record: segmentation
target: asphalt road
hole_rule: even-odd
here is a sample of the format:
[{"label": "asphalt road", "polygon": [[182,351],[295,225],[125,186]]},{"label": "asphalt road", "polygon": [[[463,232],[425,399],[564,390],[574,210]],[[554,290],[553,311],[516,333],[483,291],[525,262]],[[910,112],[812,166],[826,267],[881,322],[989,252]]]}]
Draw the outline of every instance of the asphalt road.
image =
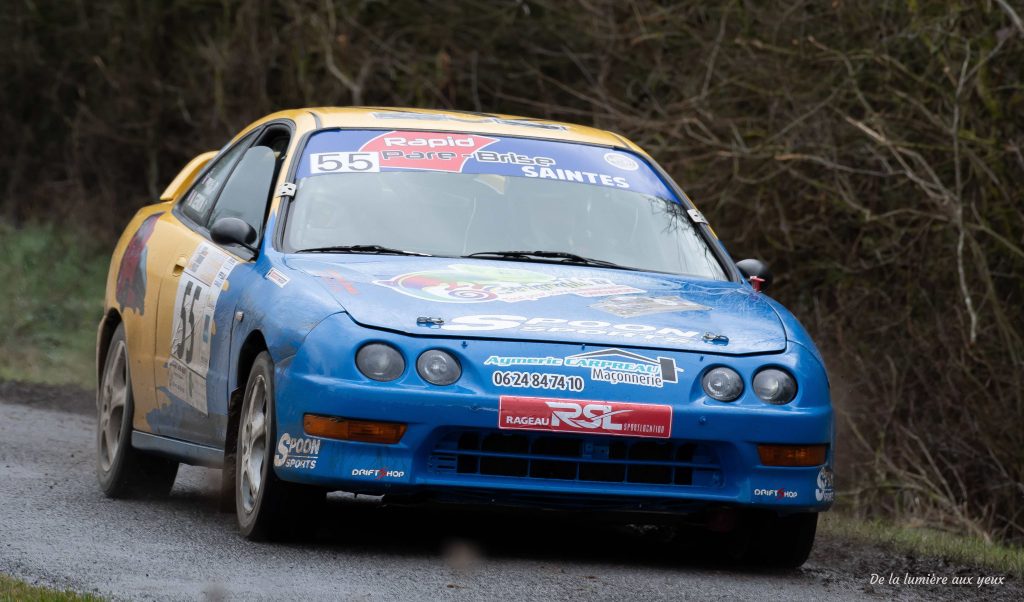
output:
[{"label": "asphalt road", "polygon": [[799,571],[765,572],[702,562],[700,552],[684,555],[665,541],[661,532],[611,527],[582,520],[518,517],[448,511],[389,508],[332,495],[322,530],[310,540],[286,544],[253,544],[237,535],[233,515],[216,512],[217,471],[183,466],[170,497],[161,500],[115,501],[102,497],[94,477],[92,398],[79,390],[0,383],[0,571],[34,583],[125,599],[424,600],[688,600],[958,599],[1024,599],[1024,588],[1018,580],[981,590],[970,587],[870,585],[869,574],[993,574],[932,559],[909,558],[880,549],[821,536],[809,562]]}]

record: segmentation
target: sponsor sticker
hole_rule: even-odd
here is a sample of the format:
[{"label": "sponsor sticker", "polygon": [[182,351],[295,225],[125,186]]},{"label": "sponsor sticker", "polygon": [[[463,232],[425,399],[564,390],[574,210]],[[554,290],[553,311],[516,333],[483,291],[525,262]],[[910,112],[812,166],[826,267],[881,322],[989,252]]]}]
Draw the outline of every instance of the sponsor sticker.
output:
[{"label": "sponsor sticker", "polygon": [[147,270],[148,242],[153,233],[157,221],[163,212],[153,214],[144,220],[128,244],[122,256],[117,276],[115,297],[122,312],[131,307],[139,316],[144,315],[147,283]]},{"label": "sponsor sticker", "polygon": [[661,296],[655,297],[639,295],[609,297],[589,307],[596,309],[624,318],[631,318],[653,314],[692,311],[704,311],[712,309],[676,296]]},{"label": "sponsor sticker", "polygon": [[301,437],[293,437],[286,432],[279,439],[274,457],[274,467],[308,469],[315,469],[321,444],[321,439]]},{"label": "sponsor sticker", "polygon": [[219,181],[214,178],[211,174],[206,174],[198,186],[194,187],[185,201],[185,205],[198,214],[204,213],[209,206],[215,192],[219,185]]},{"label": "sponsor sticker", "polygon": [[620,169],[628,171],[635,171],[640,168],[638,162],[626,154],[614,152],[609,152],[604,155],[604,159],[608,164]]},{"label": "sponsor sticker", "polygon": [[[541,357],[491,356],[485,361],[485,365],[502,367],[521,366],[556,366],[589,370],[589,380],[614,384],[629,384],[649,387],[662,388],[665,383],[678,383],[678,374],[685,370],[678,367],[673,358],[658,356],[653,358],[627,350],[614,348],[597,350],[563,357]],[[521,384],[505,384],[510,380],[505,378],[499,379],[495,375],[493,379],[495,386],[518,386],[538,388],[555,388],[532,383],[548,383],[543,379],[526,379],[514,381]],[[563,390],[583,390],[582,386],[578,389],[560,389]]]},{"label": "sponsor sticker", "polygon": [[168,388],[170,392],[204,414],[207,414],[206,378],[210,362],[210,347],[213,333],[216,305],[228,277],[239,261],[213,246],[202,242],[193,254],[179,280],[172,319],[171,353],[168,363]]},{"label": "sponsor sticker", "polygon": [[492,373],[492,383],[498,387],[527,388],[534,388],[565,391],[580,392],[584,390],[585,385],[583,377],[544,373],[515,371],[499,371]]},{"label": "sponsor sticker", "polygon": [[798,491],[788,490],[783,488],[773,489],[767,489],[759,488],[753,490],[754,497],[765,497],[779,500],[790,499],[794,499],[798,497]]},{"label": "sponsor sticker", "polygon": [[630,341],[653,342],[669,344],[676,343],[690,343],[699,334],[697,331],[632,323],[615,324],[603,321],[585,320],[570,320],[558,318],[535,317],[529,318],[525,316],[497,314],[459,316],[440,327],[444,330],[462,332],[512,330],[522,333],[538,332],[559,333],[573,333],[587,335],[601,335],[620,338]]},{"label": "sponsor sticker", "polygon": [[203,413],[207,413],[206,379],[197,372],[190,369],[187,365],[175,359],[168,361],[168,389],[176,396]]},{"label": "sponsor sticker", "polygon": [[605,278],[589,277],[559,277],[548,274],[515,268],[499,268],[485,265],[453,264],[444,269],[408,273],[399,275],[387,280],[375,280],[375,284],[417,299],[449,303],[482,303],[498,301],[509,303],[514,303],[572,294],[581,297],[598,297],[646,292],[629,286],[617,284]]},{"label": "sponsor sticker", "polygon": [[412,131],[395,131],[383,134],[365,143],[361,148],[359,154],[376,154],[379,158],[378,168],[385,167],[405,169],[440,171],[460,173],[467,160],[473,157],[476,152],[498,141],[496,138],[474,134],[420,132]]},{"label": "sponsor sticker", "polygon": [[357,287],[341,274],[335,270],[330,269],[315,273],[315,275],[322,279],[328,288],[335,293],[343,293],[351,295],[359,295],[359,291]]},{"label": "sponsor sticker", "polygon": [[278,287],[283,288],[291,279],[275,268],[271,268],[269,272],[266,275],[266,279],[272,282],[278,286]]},{"label": "sponsor sticker", "polygon": [[514,152],[503,153],[491,151],[476,151],[472,157],[477,161],[483,163],[492,163],[516,165],[529,165],[545,167],[555,165],[556,161],[553,157],[539,156],[533,156],[521,154]]},{"label": "sponsor sticker", "polygon": [[820,502],[830,503],[834,501],[834,476],[832,470],[824,466],[819,471],[816,480],[815,499]]},{"label": "sponsor sticker", "polygon": [[499,401],[499,428],[513,430],[551,431],[590,434],[658,438],[667,438],[671,437],[672,407],[667,405],[604,401],[569,400],[549,398],[512,396],[502,395]]},{"label": "sponsor sticker", "polygon": [[366,172],[427,171],[554,180],[626,190],[674,201],[675,196],[662,180],[638,158],[625,151],[613,151],[588,145],[531,138],[424,130],[331,130],[319,132],[310,138],[296,174],[298,182],[309,176]]},{"label": "sponsor sticker", "polygon": [[351,470],[351,476],[356,477],[367,477],[372,478],[375,480],[383,480],[391,478],[402,478],[406,475],[405,471],[399,470],[393,470],[386,467],[382,467],[378,468],[359,468]]},{"label": "sponsor sticker", "polygon": [[523,166],[521,175],[528,178],[552,179],[567,182],[585,183],[626,189],[630,187],[627,178],[595,172],[558,168]]}]

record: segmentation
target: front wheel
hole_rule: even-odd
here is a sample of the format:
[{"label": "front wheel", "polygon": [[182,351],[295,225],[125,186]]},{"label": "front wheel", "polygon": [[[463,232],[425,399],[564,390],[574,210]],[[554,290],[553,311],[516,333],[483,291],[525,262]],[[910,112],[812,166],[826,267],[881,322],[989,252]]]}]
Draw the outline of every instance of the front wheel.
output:
[{"label": "front wheel", "polygon": [[131,441],[134,407],[129,359],[124,327],[122,323],[117,328],[112,338],[104,365],[97,397],[97,409],[98,413],[96,447],[97,451],[97,476],[102,492],[112,498],[167,495],[173,485],[179,465],[175,461],[147,454],[131,447]]},{"label": "front wheel", "polygon": [[268,353],[263,351],[256,359],[250,372],[239,417],[235,462],[235,509],[240,532],[250,540],[280,539],[302,527],[310,526],[326,496],[323,490],[285,482],[277,478],[271,465],[273,458],[273,443],[275,439],[273,363]]}]

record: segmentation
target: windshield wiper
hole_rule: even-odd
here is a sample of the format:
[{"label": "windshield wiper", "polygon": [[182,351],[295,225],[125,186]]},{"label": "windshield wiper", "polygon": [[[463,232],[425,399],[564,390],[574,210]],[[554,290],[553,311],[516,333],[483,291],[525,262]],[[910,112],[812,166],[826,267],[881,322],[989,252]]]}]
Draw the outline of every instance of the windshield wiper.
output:
[{"label": "windshield wiper", "polygon": [[638,269],[602,260],[584,257],[573,253],[558,251],[485,251],[470,254],[463,257],[480,258],[515,259],[528,260],[537,258],[544,259],[560,259],[560,263],[567,263],[628,270],[634,270]]},{"label": "windshield wiper", "polygon": [[295,252],[301,253],[351,253],[374,254],[405,255],[416,256],[432,256],[428,254],[385,247],[380,245],[340,245],[338,246],[332,246],[302,249]]}]

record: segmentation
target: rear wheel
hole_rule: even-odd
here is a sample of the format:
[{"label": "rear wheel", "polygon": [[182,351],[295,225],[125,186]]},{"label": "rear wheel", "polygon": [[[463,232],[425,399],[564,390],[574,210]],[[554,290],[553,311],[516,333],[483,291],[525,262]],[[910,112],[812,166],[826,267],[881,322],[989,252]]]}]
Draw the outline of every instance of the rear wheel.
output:
[{"label": "rear wheel", "polygon": [[235,463],[235,508],[240,532],[247,538],[253,540],[279,539],[306,531],[316,517],[325,499],[325,490],[286,482],[278,479],[271,465],[276,434],[274,407],[273,363],[268,353],[263,351],[256,359],[250,373],[239,418]]},{"label": "rear wheel", "polygon": [[166,495],[172,487],[178,468],[178,463],[164,458],[153,456],[132,448],[130,440],[132,429],[134,408],[129,360],[123,323],[117,327],[111,340],[100,381],[97,399],[98,420],[97,425],[97,477],[103,493],[112,498]]}]

